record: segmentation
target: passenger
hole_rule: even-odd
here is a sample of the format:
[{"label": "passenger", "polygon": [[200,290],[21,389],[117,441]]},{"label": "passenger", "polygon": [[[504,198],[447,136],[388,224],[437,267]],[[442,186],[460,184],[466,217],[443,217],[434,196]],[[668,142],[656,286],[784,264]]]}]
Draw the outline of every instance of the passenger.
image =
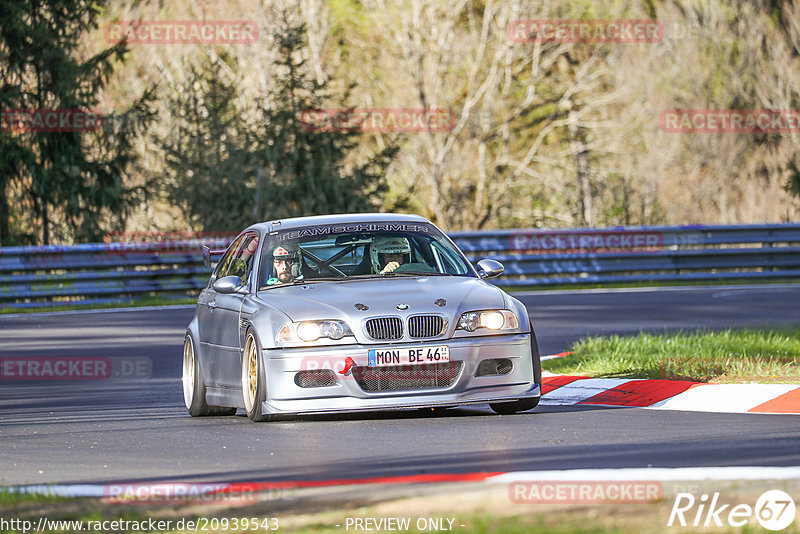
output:
[{"label": "passenger", "polygon": [[411,249],[407,238],[395,236],[376,236],[370,246],[370,255],[373,271],[379,274],[386,274],[394,271],[401,265],[410,262]]}]

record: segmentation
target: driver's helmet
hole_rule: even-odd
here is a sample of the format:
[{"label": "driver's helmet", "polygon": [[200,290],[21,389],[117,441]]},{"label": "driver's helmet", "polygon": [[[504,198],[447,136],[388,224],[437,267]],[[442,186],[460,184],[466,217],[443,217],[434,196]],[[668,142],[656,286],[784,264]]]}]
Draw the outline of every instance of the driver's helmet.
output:
[{"label": "driver's helmet", "polygon": [[370,247],[370,257],[373,269],[377,273],[381,271],[384,265],[382,254],[405,254],[404,263],[410,262],[411,249],[407,238],[396,236],[385,236],[381,235],[374,238]]},{"label": "driver's helmet", "polygon": [[272,255],[274,260],[284,260],[291,263],[290,274],[293,280],[302,278],[301,270],[302,262],[302,252],[298,244],[293,242],[280,244],[274,248]]}]

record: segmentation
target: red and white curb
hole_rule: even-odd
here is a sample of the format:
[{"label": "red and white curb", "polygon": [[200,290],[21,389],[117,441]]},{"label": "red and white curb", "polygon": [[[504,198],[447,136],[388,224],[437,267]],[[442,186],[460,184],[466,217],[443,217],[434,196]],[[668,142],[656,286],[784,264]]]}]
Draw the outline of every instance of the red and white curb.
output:
[{"label": "red and white curb", "polygon": [[424,474],[404,476],[310,481],[240,482],[230,483],[208,482],[138,482],[98,484],[65,484],[14,486],[2,488],[9,492],[67,497],[101,498],[112,504],[125,504],[168,500],[172,502],[210,495],[235,499],[265,491],[286,490],[376,484],[391,485],[461,483],[505,484],[523,481],[571,481],[578,482],[601,481],[695,481],[800,480],[800,467],[728,466],[718,467],[586,469],[465,473]]},{"label": "red and white curb", "polygon": [[[560,375],[543,372],[542,396],[540,404],[544,406],[563,406],[586,405],[640,407],[671,410],[736,413],[800,414],[800,386],[793,384],[712,384],[685,381],[636,379],[600,379],[581,376]],[[572,352],[564,352],[540,358],[545,360],[567,356]]]}]

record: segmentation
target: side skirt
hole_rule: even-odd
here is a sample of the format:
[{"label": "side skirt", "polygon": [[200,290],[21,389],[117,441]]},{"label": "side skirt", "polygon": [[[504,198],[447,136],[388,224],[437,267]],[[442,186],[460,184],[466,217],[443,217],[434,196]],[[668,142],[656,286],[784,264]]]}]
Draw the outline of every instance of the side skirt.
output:
[{"label": "side skirt", "polygon": [[229,407],[244,408],[244,402],[241,388],[207,387],[206,396],[206,402],[211,406],[218,406]]}]

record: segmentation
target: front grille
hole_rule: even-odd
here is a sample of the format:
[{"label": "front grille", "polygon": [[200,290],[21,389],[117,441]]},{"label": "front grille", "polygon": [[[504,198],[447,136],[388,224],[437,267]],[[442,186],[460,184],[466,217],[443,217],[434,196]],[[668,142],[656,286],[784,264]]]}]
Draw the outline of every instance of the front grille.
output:
[{"label": "front grille", "polygon": [[359,386],[366,392],[377,392],[430,389],[442,389],[451,387],[455,382],[460,374],[463,364],[463,360],[438,364],[412,365],[381,367],[353,367],[353,375]]},{"label": "front grille", "polygon": [[437,315],[418,315],[409,317],[408,322],[408,328],[409,336],[413,338],[421,338],[436,337],[444,333],[445,325],[445,319]]},{"label": "front grille", "polygon": [[403,336],[403,329],[402,320],[398,317],[382,317],[370,319],[366,321],[366,329],[368,334],[372,339],[381,340],[401,339]]},{"label": "front grille", "polygon": [[295,374],[294,380],[296,385],[302,388],[322,387],[336,385],[336,378],[332,370],[322,369],[324,370],[316,370],[302,371]]}]

